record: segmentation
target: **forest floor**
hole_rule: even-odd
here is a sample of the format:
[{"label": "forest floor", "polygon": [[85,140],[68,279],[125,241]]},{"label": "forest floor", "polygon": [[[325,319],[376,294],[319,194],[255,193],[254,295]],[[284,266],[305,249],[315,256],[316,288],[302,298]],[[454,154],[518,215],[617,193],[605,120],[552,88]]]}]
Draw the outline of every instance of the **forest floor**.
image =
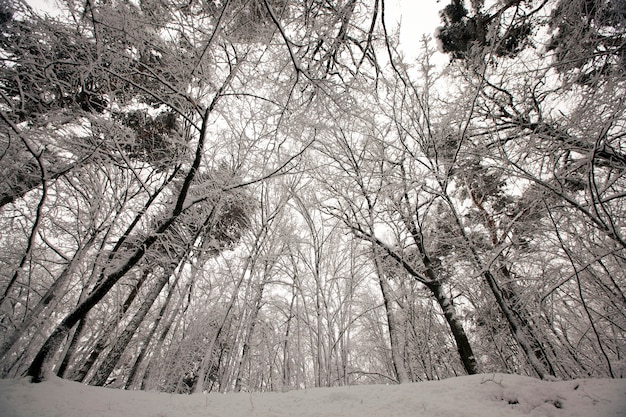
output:
[{"label": "forest floor", "polygon": [[549,382],[515,375],[484,374],[436,381],[397,385],[376,385],[310,389],[280,393],[244,393],[183,395],[151,392],[127,391],[90,386],[55,378],[39,384],[30,384],[27,379],[0,380],[0,416],[39,417],[57,416],[70,417],[188,417],[231,416],[286,417],[333,416],[365,417],[369,416],[418,417],[509,417],[517,416],[626,417],[626,380],[594,379]]}]

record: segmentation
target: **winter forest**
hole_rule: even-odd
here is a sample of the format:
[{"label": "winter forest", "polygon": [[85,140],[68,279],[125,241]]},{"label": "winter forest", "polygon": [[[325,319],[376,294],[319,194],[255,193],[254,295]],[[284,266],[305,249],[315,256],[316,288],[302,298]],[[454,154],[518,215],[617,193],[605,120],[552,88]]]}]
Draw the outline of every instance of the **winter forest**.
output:
[{"label": "winter forest", "polygon": [[624,378],[626,370],[626,5],[623,0],[441,0],[439,30],[412,43],[420,57],[408,60],[398,47],[398,27],[387,20],[384,0],[63,0],[56,16],[33,10],[25,0],[0,0],[0,377],[30,376],[35,383],[55,376],[96,386],[177,393],[297,390],[314,387],[415,382],[490,372],[510,373],[544,379]]}]

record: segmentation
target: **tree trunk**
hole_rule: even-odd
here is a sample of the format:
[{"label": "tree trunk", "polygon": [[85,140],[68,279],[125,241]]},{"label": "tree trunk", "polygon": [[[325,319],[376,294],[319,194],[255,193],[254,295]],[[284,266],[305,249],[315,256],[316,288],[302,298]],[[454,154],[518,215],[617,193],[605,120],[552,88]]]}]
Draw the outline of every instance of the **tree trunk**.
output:
[{"label": "tree trunk", "polygon": [[[543,345],[538,335],[538,331],[536,327],[531,321],[531,316],[525,305],[521,304],[516,288],[513,285],[513,280],[507,267],[503,264],[499,269],[506,283],[500,287],[503,300],[513,315],[514,322],[519,323],[519,327],[524,335],[528,337],[526,341],[529,345],[529,349],[541,365],[540,371],[555,377],[556,373],[551,361],[547,350]],[[545,343],[549,348],[553,348],[547,339]],[[542,375],[538,372],[539,376],[544,380],[547,375]],[[515,331],[512,326],[511,329],[515,336]],[[495,279],[493,284],[498,285]]]},{"label": "tree trunk", "polygon": [[[453,215],[458,229],[466,244],[469,249],[476,267],[484,271],[482,275],[490,289],[500,310],[504,316],[509,326],[513,337],[524,353],[535,372],[543,379],[547,376],[549,362],[546,357],[544,362],[542,358],[544,353],[537,347],[533,348],[530,341],[526,338],[524,322],[519,320],[514,309],[515,304],[509,304],[516,296],[513,291],[506,292],[502,290],[495,277],[490,271],[489,268],[485,268],[476,249],[467,235],[459,217],[451,201],[447,200],[448,204]],[[489,227],[491,222],[487,221],[487,225],[492,235],[492,244],[494,240],[495,229]],[[483,213],[488,221],[489,216],[483,209]],[[480,210],[483,207],[478,204]],[[509,271],[505,269],[506,273]]]},{"label": "tree trunk", "polygon": [[168,307],[175,289],[182,274],[182,268],[176,275],[176,277],[169,290],[166,298],[148,334],[143,342],[140,352],[134,363],[134,364],[129,373],[125,385],[125,389],[129,389],[134,382],[138,368],[146,355],[151,341]]},{"label": "tree trunk", "polygon": [[[200,165],[211,108],[211,105],[205,112],[202,119],[202,126],[199,133],[199,138],[193,163],[184,181],[178,196],[172,213],[153,234],[144,239],[142,243],[119,268],[105,277],[86,299],[64,318],[51,334],[40,349],[26,372],[26,376],[30,376],[33,382],[39,382],[44,379],[48,362],[56,352],[71,329],[77,322],[85,317],[91,310],[110,290],[121,278],[141,260],[148,249],[157,241],[158,237],[168,230],[183,211],[185,200],[192,182]],[[214,106],[218,96],[216,96],[211,104]]]},{"label": "tree trunk", "polygon": [[432,282],[425,284],[432,293],[441,309],[448,324],[455,340],[460,358],[467,373],[471,375],[479,373],[479,368],[468,338],[461,321],[457,315],[451,298],[445,292],[441,284],[437,282]]},{"label": "tree trunk", "polygon": [[248,321],[248,328],[246,332],[246,336],[242,350],[242,355],[238,367],[234,390],[237,392],[241,391],[242,380],[243,376],[243,369],[248,358],[250,347],[258,315],[262,305],[262,298],[265,282],[261,282],[257,291],[253,304],[253,310]]},{"label": "tree trunk", "polygon": [[409,382],[409,379],[404,362],[404,358],[400,349],[400,343],[398,334],[398,330],[392,307],[392,303],[390,290],[382,269],[376,248],[373,249],[374,261],[383,298],[390,340],[391,353],[392,357],[392,361],[396,378],[399,383],[404,383]]},{"label": "tree trunk", "polygon": [[213,363],[213,350],[226,326],[228,319],[237,299],[237,293],[246,274],[242,274],[240,279],[233,291],[226,310],[219,325],[210,341],[207,349],[206,350],[200,367],[197,381],[192,391],[194,393],[201,393],[203,390],[205,381]]},{"label": "tree trunk", "polygon": [[[528,340],[523,324],[517,318],[513,309],[510,308],[504,296],[502,291],[495,278],[490,271],[484,271],[483,275],[492,292],[501,311],[505,317],[510,328],[512,335],[522,349],[526,357],[533,368],[540,378],[545,379],[549,373],[553,374],[554,370],[545,363],[544,353],[539,346],[533,347],[532,341]],[[538,342],[536,339],[534,339],[537,344]]]},{"label": "tree trunk", "polygon": [[87,375],[94,365],[101,354],[107,346],[107,342],[114,333],[114,331],[120,319],[127,313],[140,290],[151,271],[149,268],[146,268],[137,282],[135,286],[128,295],[122,306],[121,310],[117,318],[110,322],[101,333],[94,346],[91,350],[89,355],[81,367],[75,375],[74,380],[78,382],[83,382]]},{"label": "tree trunk", "polygon": [[[432,293],[443,312],[446,320],[454,337],[459,355],[465,369],[469,375],[479,373],[479,369],[478,365],[462,323],[456,314],[455,308],[450,297],[446,294],[441,284],[442,281],[438,270],[434,267],[424,245],[423,236],[414,218],[409,217],[410,210],[407,210],[407,214],[403,216],[403,220],[408,229],[417,248],[423,264],[425,268],[425,276],[421,281]],[[404,196],[407,207],[411,207],[408,195],[406,192]],[[412,275],[419,280],[418,275],[413,271]]]},{"label": "tree trunk", "polygon": [[107,356],[96,371],[94,375],[89,382],[90,385],[101,386],[105,384],[109,376],[114,369],[133,336],[137,331],[147,314],[171,276],[172,268],[165,271],[161,274],[158,280],[146,297],[139,309],[128,324],[124,330],[119,336]]},{"label": "tree trunk", "polygon": [[64,351],[58,368],[56,373],[59,378],[65,378],[68,366],[73,357],[79,342],[80,338],[82,335],[86,320],[84,319],[78,322],[71,334],[70,340],[66,347]]},{"label": "tree trunk", "polygon": [[290,304],[285,326],[286,327],[285,334],[283,342],[283,370],[282,375],[283,379],[282,383],[283,387],[283,391],[287,390],[291,385],[291,358],[289,352],[289,340],[291,336],[291,323],[294,316],[293,310],[295,304],[297,300],[297,290],[295,284],[292,287],[292,292]]},{"label": "tree trunk", "polygon": [[[543,379],[549,374],[556,377],[555,371],[541,342],[538,337],[536,328],[529,320],[530,315],[525,306],[521,304],[516,290],[513,285],[513,279],[501,253],[496,258],[500,265],[496,268],[508,284],[500,285],[494,275],[487,269],[483,268],[480,258],[466,236],[463,229],[460,229],[466,242],[470,247],[477,266],[484,270],[483,275],[493,295],[500,310],[507,321],[513,337],[521,348],[536,373]],[[499,242],[496,225],[492,215],[487,210],[482,201],[468,184],[469,194],[474,205],[483,215],[485,226],[489,232],[491,242],[495,249]],[[455,211],[454,213],[459,228],[462,228]]]},{"label": "tree trunk", "polygon": [[74,257],[46,292],[33,309],[28,312],[18,327],[5,341],[0,348],[0,361],[4,361],[7,354],[11,352],[17,342],[38,316],[53,300],[57,298],[57,292],[65,283],[69,277],[75,265],[76,255]]},{"label": "tree trunk", "polygon": [[189,307],[191,300],[192,285],[195,278],[195,273],[192,273],[192,275],[186,284],[185,289],[182,293],[182,295],[178,305],[185,304],[180,310],[177,308],[173,309],[174,311],[171,315],[171,317],[163,328],[159,337],[152,356],[143,375],[141,385],[141,390],[145,390],[149,381],[155,361],[160,357],[163,345],[177,317],[183,318]]},{"label": "tree trunk", "polygon": [[30,376],[33,382],[39,382],[44,379],[46,371],[44,368],[53,355],[57,352],[61,344],[71,329],[78,321],[86,317],[89,312],[130,269],[138,263],[148,249],[164,231],[168,229],[176,217],[172,217],[162,225],[156,233],[148,237],[144,242],[123,265],[114,272],[110,274],[93,290],[91,294],[70,313],[65,317],[44,343],[35,357],[25,375]]},{"label": "tree trunk", "polygon": [[[69,342],[63,352],[57,372],[58,377],[65,378],[67,371],[67,369],[73,359],[84,332],[88,317],[85,317],[78,322],[71,335]],[[91,273],[87,284],[82,288],[78,303],[79,305],[89,294],[90,282],[96,281],[95,287],[99,279],[102,277],[102,269],[99,268],[94,268]],[[104,245],[106,244],[107,238],[106,238],[111,230],[110,228],[102,240],[95,263],[98,265],[100,264],[99,260],[104,252]]]}]

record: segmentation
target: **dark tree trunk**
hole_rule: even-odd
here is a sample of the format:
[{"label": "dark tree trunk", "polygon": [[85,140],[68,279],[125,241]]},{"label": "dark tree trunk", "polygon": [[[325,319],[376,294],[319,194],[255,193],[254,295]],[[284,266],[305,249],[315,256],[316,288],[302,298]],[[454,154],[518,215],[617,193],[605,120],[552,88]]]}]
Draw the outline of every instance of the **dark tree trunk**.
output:
[{"label": "dark tree trunk", "polygon": [[[448,324],[455,340],[460,358],[467,373],[471,375],[479,373],[479,368],[468,338],[462,323],[457,314],[451,298],[445,293],[440,275],[440,271],[435,267],[425,248],[422,234],[415,220],[411,217],[407,215],[402,217],[409,231],[416,246],[425,269],[425,277],[412,271],[412,275],[426,286],[432,293],[441,309]],[[408,208],[410,207],[409,198],[405,193],[405,199]],[[408,209],[407,213],[412,212]]]},{"label": "dark tree trunk", "polygon": [[74,264],[73,259],[46,292],[33,309],[28,312],[19,326],[5,341],[0,348],[0,360],[5,358],[10,351],[14,348],[17,342],[38,316],[51,302],[57,298],[57,293],[61,286],[63,286],[69,277]]},{"label": "dark tree trunk", "polygon": [[191,294],[193,286],[194,277],[192,276],[187,283],[181,301],[182,302],[186,301],[183,308],[178,312],[174,311],[169,320],[163,328],[160,334],[151,359],[146,367],[146,369],[142,378],[141,386],[141,390],[145,390],[147,388],[147,384],[151,376],[151,372],[155,362],[160,356],[163,345],[177,317],[184,317],[188,309],[191,302]]},{"label": "dark tree trunk", "polygon": [[382,270],[376,248],[374,248],[374,260],[377,272],[379,284],[382,293],[388,328],[390,341],[390,345],[393,365],[397,381],[400,383],[404,383],[409,382],[409,379],[404,362],[404,358],[400,349],[400,343],[398,335],[399,331],[392,308],[391,296],[389,286]]},{"label": "dark tree trunk", "polygon": [[492,292],[501,311],[506,319],[514,338],[522,349],[530,364],[540,378],[545,379],[549,374],[554,375],[554,371],[546,357],[538,340],[533,337],[528,341],[527,333],[528,327],[524,326],[524,322],[520,321],[516,314],[515,310],[510,306],[502,290],[491,272],[485,271],[483,275]]},{"label": "dark tree trunk", "polygon": [[133,366],[130,371],[125,385],[125,389],[129,389],[134,382],[139,366],[147,354],[148,348],[153,337],[162,319],[174,293],[174,291],[182,274],[181,270],[176,276],[176,278],[172,284],[165,301],[162,306],[156,318],[148,335],[146,336],[139,354],[135,361]]},{"label": "dark tree trunk", "polygon": [[[74,380],[78,382],[83,382],[87,375],[94,365],[101,354],[107,346],[107,343],[110,337],[113,333],[118,323],[118,319],[113,319],[108,325],[102,332],[102,333],[98,338],[94,346],[91,350],[89,355],[81,367],[75,375]],[[127,297],[122,306],[119,316],[120,319],[127,313],[142,286],[149,275],[150,269],[146,268],[143,272],[140,278]]]},{"label": "dark tree trunk", "polygon": [[139,309],[128,324],[124,330],[117,338],[115,343],[106,357],[96,371],[94,375],[89,382],[91,385],[100,386],[104,385],[117,364],[133,336],[137,331],[146,316],[170,277],[172,270],[170,269],[161,274],[158,280],[146,297]]},{"label": "dark tree trunk", "polygon": [[[526,306],[521,303],[516,288],[511,284],[500,285],[500,288],[503,300],[511,310],[523,333],[528,339],[529,349],[542,365],[541,371],[555,377],[556,372],[549,358],[548,352],[541,341],[538,335],[538,331],[535,325],[531,322],[530,315]],[[503,264],[500,268],[500,271],[505,281],[512,284],[513,280],[507,267]],[[545,378],[546,375],[542,375],[538,372],[540,378]],[[544,342],[551,347],[547,340]],[[511,326],[513,332],[514,330]]]},{"label": "dark tree trunk", "polygon": [[84,319],[79,321],[71,335],[70,341],[63,355],[60,363],[56,373],[58,377],[63,378],[65,377],[69,364],[73,357],[79,342],[80,338],[82,335],[86,320]]},{"label": "dark tree trunk", "polygon": [[86,299],[64,318],[47,339],[32,362],[26,373],[35,383],[43,380],[47,363],[56,352],[71,329],[80,320],[86,317],[89,312],[110,290],[121,278],[141,260],[146,252],[157,240],[159,236],[169,229],[182,212],[187,194],[201,162],[209,116],[219,96],[216,96],[210,106],[203,115],[202,126],[199,133],[199,139],[193,163],[183,183],[171,216],[164,221],[154,234],[148,236],[122,266],[115,271],[105,277]]},{"label": "dark tree trunk", "polygon": [[253,304],[254,306],[247,324],[246,338],[242,350],[242,354],[237,371],[234,391],[237,392],[241,391],[241,388],[243,376],[243,369],[248,359],[251,341],[254,334],[254,331],[258,315],[262,306],[262,298],[265,285],[265,282],[261,282],[257,291]]},{"label": "dark tree trunk", "polygon": [[455,340],[460,358],[467,373],[471,375],[479,373],[479,368],[468,338],[461,321],[457,315],[451,298],[445,292],[441,284],[437,282],[425,284],[434,296],[438,304],[442,310]]},{"label": "dark tree trunk", "polygon": [[[513,337],[524,353],[536,373],[543,379],[549,374],[555,377],[556,373],[538,336],[536,327],[532,324],[526,307],[520,302],[518,293],[513,284],[513,279],[503,257],[500,253],[497,257],[500,266],[496,268],[507,284],[500,285],[495,275],[488,270],[483,272],[483,276],[493,295],[500,310],[507,321]],[[476,208],[482,213],[486,226],[489,231],[491,242],[495,248],[499,243],[496,224],[492,216],[485,207],[482,200],[473,190],[469,189],[469,194]],[[471,250],[476,263],[480,268],[484,269],[476,251],[465,234],[455,212],[456,222]]]}]

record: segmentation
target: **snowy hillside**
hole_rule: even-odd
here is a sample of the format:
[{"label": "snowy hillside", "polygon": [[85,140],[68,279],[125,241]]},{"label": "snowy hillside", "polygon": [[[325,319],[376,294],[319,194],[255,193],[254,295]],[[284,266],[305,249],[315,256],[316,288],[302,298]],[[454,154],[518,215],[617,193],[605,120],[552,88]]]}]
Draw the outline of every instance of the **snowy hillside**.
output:
[{"label": "snowy hillside", "polygon": [[0,415],[4,417],[46,417],[50,416],[77,417],[127,417],[264,416],[280,417],[330,416],[459,417],[510,417],[514,416],[621,417],[626,415],[626,380],[593,379],[555,382],[548,382],[514,375],[491,374],[453,378],[440,381],[388,386],[378,385],[314,389],[281,393],[259,393],[175,395],[161,393],[133,392],[87,386],[57,378],[40,384],[31,384],[24,380],[0,380]]}]

